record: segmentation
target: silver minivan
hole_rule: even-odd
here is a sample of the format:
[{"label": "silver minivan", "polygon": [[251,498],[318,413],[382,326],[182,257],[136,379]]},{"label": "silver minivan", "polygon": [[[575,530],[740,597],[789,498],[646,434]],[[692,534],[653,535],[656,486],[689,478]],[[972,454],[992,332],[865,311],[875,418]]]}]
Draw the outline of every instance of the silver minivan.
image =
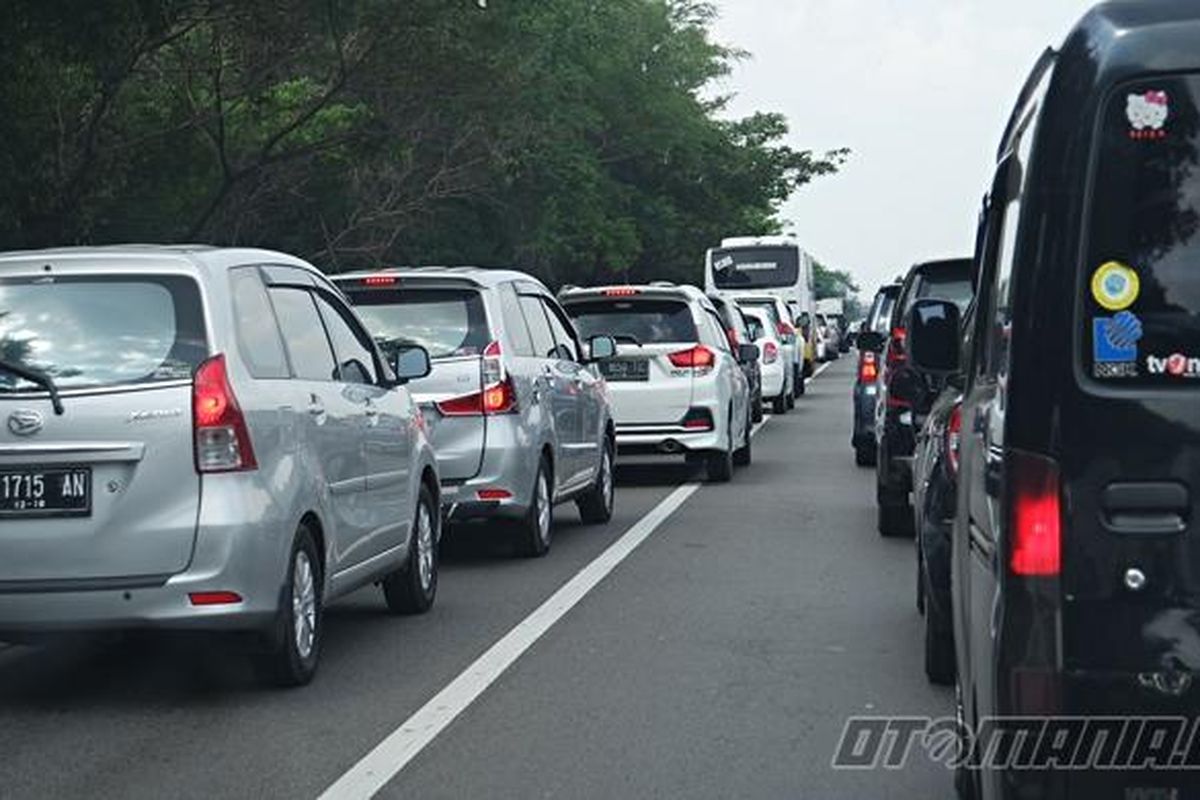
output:
[{"label": "silver minivan", "polygon": [[574,499],[585,523],[607,523],[613,512],[615,435],[607,385],[594,363],[615,353],[616,343],[606,335],[582,343],[569,319],[544,285],[522,272],[463,267],[448,268],[428,267],[342,275],[335,279],[386,353],[401,355],[411,346],[424,346],[433,360],[432,374],[411,384],[437,452],[442,481],[444,510],[450,522],[504,518],[515,521],[516,544],[526,556],[543,556],[551,545],[554,505]]},{"label": "silver minivan", "polygon": [[428,373],[428,356],[417,348],[389,365],[339,292],[311,265],[290,256],[262,250],[125,246],[0,254],[0,471],[0,639],[82,629],[151,627],[259,632],[266,645],[262,660],[279,683],[296,686],[312,679],[320,653],[323,607],[330,599],[378,581],[392,612],[417,614],[431,607],[436,593],[439,484],[435,458],[423,421],[403,383]]}]

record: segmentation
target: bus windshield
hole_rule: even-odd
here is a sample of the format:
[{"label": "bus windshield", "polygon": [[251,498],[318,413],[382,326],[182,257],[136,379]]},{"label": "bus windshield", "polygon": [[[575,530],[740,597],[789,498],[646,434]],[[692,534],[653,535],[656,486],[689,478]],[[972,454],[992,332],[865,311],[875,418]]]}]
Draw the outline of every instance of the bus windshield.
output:
[{"label": "bus windshield", "polygon": [[711,257],[711,268],[714,286],[719,290],[776,288],[796,286],[800,273],[798,249],[793,247],[747,247],[741,248],[713,249]]}]

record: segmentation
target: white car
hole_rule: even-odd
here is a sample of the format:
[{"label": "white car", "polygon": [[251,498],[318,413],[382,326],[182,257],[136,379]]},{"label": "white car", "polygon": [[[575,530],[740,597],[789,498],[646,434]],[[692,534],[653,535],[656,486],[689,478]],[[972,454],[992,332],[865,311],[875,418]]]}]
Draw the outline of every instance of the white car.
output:
[{"label": "white car", "polygon": [[787,408],[794,408],[794,400],[805,393],[804,368],[804,341],[792,321],[792,314],[783,299],[774,295],[759,293],[748,293],[735,296],[736,301],[742,309],[759,309],[768,314],[780,343],[784,363],[791,366],[786,375],[787,387]]},{"label": "white car", "polygon": [[788,370],[784,355],[783,345],[767,312],[763,308],[745,307],[743,312],[749,321],[751,335],[760,352],[759,359],[761,374],[763,400],[771,403],[772,413],[783,414],[789,410],[787,376]]},{"label": "white car", "polygon": [[583,338],[610,335],[617,341],[617,356],[599,362],[610,391],[619,454],[683,455],[690,461],[704,460],[710,481],[730,481],[734,466],[751,463],[751,413],[749,384],[740,363],[758,358],[758,348],[747,343],[734,350],[712,302],[696,287],[664,284],[642,286],[620,286],[564,290],[559,299]]}]

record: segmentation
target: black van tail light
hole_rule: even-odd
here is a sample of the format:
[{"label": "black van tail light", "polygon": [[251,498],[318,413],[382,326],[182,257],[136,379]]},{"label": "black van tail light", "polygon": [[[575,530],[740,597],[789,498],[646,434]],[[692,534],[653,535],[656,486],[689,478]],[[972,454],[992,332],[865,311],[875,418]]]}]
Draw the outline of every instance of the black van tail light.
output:
[{"label": "black van tail light", "polygon": [[907,330],[903,327],[896,327],[892,329],[889,345],[887,349],[887,362],[888,366],[895,366],[904,364],[907,360],[906,351]]},{"label": "black van tail light", "polygon": [[193,416],[195,465],[198,473],[216,473],[256,470],[257,465],[247,425],[228,378],[225,355],[219,354],[199,364],[193,377]]},{"label": "black van tail light", "polygon": [[858,382],[861,384],[871,384],[876,382],[879,370],[878,367],[877,354],[872,351],[864,351],[860,353],[858,375]]},{"label": "black van tail light", "polygon": [[1033,454],[1017,451],[1010,452],[1006,468],[1011,490],[1011,541],[1010,567],[1014,575],[1025,577],[1053,577],[1061,574],[1062,522],[1061,483],[1058,465],[1053,460]]},{"label": "black van tail light", "polygon": [[436,406],[442,415],[453,417],[505,414],[515,411],[517,406],[515,390],[511,379],[506,373],[502,358],[502,348],[500,342],[492,341],[483,351],[481,363],[481,381],[484,388],[481,392],[473,393],[436,402]]},{"label": "black van tail light", "polygon": [[959,468],[959,456],[961,440],[962,418],[961,401],[956,403],[950,413],[946,429],[946,437],[945,446],[948,468],[951,476],[956,476]]}]

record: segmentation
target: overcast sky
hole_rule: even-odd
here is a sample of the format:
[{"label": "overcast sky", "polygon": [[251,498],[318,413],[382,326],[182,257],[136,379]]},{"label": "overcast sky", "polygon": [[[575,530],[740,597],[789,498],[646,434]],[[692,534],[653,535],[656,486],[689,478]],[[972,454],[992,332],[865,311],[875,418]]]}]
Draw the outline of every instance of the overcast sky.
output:
[{"label": "overcast sky", "polygon": [[819,179],[800,190],[783,210],[806,249],[827,265],[848,269],[858,278],[868,299],[877,287],[922,259],[971,254],[980,199],[988,187],[1000,135],[1022,83],[1045,46],[1057,46],[1094,0],[716,0],[722,14],[714,33],[718,40],[751,53],[716,90],[736,94],[729,112],[740,117],[758,110],[783,112],[792,126],[791,145],[819,151],[845,146],[854,152],[840,174]]}]

